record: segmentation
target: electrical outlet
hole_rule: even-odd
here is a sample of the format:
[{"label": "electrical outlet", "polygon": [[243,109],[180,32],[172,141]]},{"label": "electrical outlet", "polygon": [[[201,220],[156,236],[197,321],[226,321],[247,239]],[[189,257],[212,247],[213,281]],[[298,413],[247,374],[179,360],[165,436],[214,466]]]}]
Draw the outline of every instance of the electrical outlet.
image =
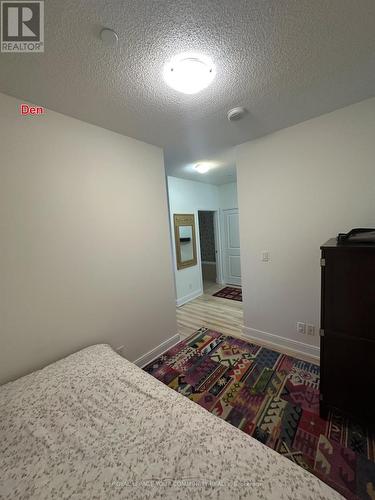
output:
[{"label": "electrical outlet", "polygon": [[307,334],[312,336],[315,335],[315,325],[311,324],[307,324],[306,327],[306,332]]},{"label": "electrical outlet", "polygon": [[191,291],[193,287],[191,283],[189,284],[189,288]]},{"label": "electrical outlet", "polygon": [[302,322],[297,322],[297,333],[302,334],[306,334],[306,324]]}]

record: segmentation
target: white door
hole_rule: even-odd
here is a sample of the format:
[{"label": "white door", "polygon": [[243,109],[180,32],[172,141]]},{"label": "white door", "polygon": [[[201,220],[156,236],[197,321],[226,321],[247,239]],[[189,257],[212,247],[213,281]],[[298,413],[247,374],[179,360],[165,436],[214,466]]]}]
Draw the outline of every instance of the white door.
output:
[{"label": "white door", "polygon": [[239,216],[238,209],[231,209],[229,210],[223,210],[224,240],[223,244],[224,278],[225,283],[230,284],[234,284],[241,285],[240,245],[239,228]]}]

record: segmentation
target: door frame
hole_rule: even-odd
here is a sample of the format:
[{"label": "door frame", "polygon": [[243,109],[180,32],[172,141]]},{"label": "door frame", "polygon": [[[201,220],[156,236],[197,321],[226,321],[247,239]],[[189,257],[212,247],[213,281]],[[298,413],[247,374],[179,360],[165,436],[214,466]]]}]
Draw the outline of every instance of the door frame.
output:
[{"label": "door frame", "polygon": [[196,231],[198,262],[200,277],[200,285],[203,292],[203,275],[201,253],[201,246],[199,226],[199,212],[213,212],[214,216],[213,218],[214,228],[215,247],[216,257],[216,282],[220,284],[224,284],[223,277],[222,245],[221,224],[221,209],[196,209],[196,225],[197,229]]}]

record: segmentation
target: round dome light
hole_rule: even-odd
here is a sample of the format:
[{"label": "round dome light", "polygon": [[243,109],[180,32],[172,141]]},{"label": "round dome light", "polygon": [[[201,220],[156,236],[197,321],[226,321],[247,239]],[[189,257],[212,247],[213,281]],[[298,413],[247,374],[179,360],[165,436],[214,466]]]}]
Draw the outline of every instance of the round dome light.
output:
[{"label": "round dome light", "polygon": [[202,55],[186,53],[174,57],[164,66],[163,76],[166,83],[173,89],[186,94],[194,94],[199,92],[210,85],[216,75],[215,67],[210,58]]},{"label": "round dome light", "polygon": [[209,165],[208,165],[204,163],[199,163],[194,167],[197,172],[201,174],[204,174],[208,172],[210,168]]}]

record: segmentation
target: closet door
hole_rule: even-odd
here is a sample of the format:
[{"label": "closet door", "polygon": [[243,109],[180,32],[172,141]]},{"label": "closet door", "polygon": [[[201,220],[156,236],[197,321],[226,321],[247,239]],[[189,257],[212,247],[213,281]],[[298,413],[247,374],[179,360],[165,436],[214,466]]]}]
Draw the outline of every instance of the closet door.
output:
[{"label": "closet door", "polygon": [[223,246],[224,272],[224,281],[229,284],[233,284],[240,285],[241,283],[240,247],[239,224],[239,216],[238,209],[223,210],[224,239]]}]

